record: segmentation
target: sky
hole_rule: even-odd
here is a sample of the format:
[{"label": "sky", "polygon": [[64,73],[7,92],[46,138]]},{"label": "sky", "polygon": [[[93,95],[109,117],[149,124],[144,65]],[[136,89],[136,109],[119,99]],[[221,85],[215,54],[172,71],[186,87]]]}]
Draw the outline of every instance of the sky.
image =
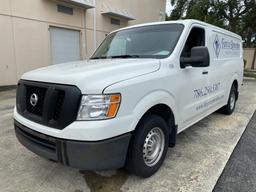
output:
[{"label": "sky", "polygon": [[171,11],[173,8],[170,3],[170,0],[166,0],[166,12],[168,15],[172,12]]}]

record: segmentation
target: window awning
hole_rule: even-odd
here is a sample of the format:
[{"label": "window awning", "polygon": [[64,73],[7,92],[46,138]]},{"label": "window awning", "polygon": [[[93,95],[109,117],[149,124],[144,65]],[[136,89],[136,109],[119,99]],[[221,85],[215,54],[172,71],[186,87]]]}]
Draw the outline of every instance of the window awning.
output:
[{"label": "window awning", "polygon": [[105,4],[104,3],[101,11],[101,14],[107,16],[111,17],[115,17],[123,20],[135,20],[136,18],[127,11],[126,10],[122,10],[115,8],[109,6],[111,5]]},{"label": "window awning", "polygon": [[61,1],[75,5],[83,8],[86,9],[94,8],[94,7],[90,0],[61,0]]},{"label": "window awning", "polygon": [[135,17],[134,17],[126,12],[122,11],[105,11],[100,14],[112,17],[116,17],[124,20],[135,20]]}]

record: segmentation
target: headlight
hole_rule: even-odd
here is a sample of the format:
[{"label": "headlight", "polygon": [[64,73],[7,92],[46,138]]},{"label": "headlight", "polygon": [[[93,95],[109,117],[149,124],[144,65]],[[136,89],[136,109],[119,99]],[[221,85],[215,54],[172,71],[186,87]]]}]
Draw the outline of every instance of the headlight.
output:
[{"label": "headlight", "polygon": [[77,120],[97,120],[114,118],[116,116],[120,103],[121,99],[121,95],[119,94],[113,94],[109,95],[83,95],[81,101],[78,113]]}]

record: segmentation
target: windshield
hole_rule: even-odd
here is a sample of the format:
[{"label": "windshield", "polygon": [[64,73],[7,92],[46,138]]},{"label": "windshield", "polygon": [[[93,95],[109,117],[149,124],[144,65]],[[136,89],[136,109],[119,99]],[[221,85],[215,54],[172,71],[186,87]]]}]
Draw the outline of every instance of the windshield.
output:
[{"label": "windshield", "polygon": [[120,58],[164,58],[170,55],[174,49],[183,29],[184,28],[182,24],[159,24],[161,25],[146,26],[123,30],[115,32],[107,36],[101,45],[100,45],[91,58],[92,59]]}]

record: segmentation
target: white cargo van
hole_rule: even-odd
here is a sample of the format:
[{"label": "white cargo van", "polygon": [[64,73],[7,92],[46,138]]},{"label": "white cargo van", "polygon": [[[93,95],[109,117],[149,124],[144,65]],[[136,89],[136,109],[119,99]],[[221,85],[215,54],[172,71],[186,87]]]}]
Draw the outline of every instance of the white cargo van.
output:
[{"label": "white cargo van", "polygon": [[231,114],[234,110],[239,91],[241,87],[243,74],[242,44],[241,37],[233,33],[197,20],[177,20],[179,21],[151,23],[124,28],[110,33],[89,60],[55,65],[35,70],[24,74],[18,83],[17,90],[17,101],[14,113],[16,136],[23,145],[35,153],[46,158],[83,170],[98,170],[115,169],[125,166],[129,172],[144,177],[150,176],[158,170],[165,158],[168,147],[175,145],[176,135],[208,115],[219,109],[226,114]]}]

